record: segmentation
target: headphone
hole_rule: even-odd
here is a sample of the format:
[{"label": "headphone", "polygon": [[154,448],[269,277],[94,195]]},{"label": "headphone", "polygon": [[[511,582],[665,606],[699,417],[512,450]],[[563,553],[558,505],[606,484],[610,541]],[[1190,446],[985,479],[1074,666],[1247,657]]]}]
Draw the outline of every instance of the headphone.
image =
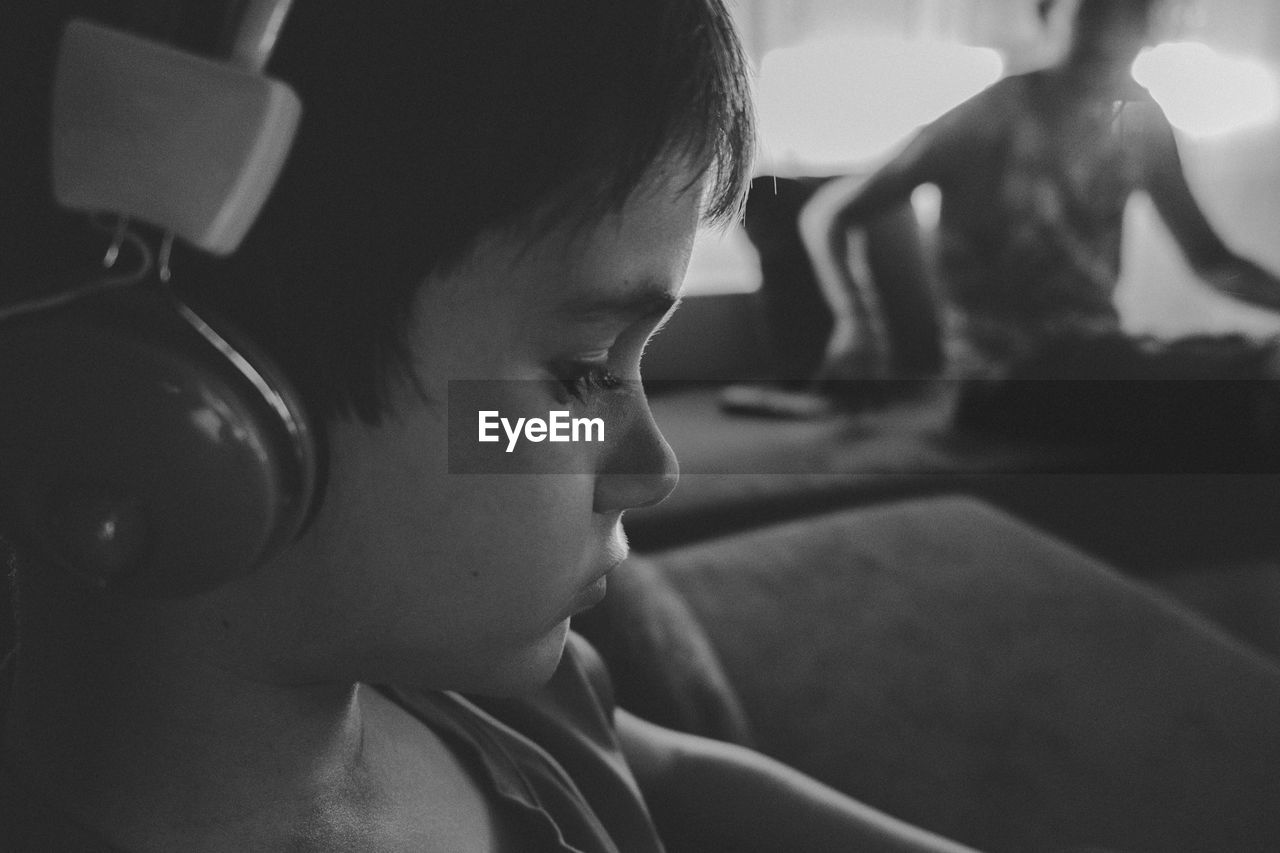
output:
[{"label": "headphone", "polygon": [[[317,500],[318,441],[302,404],[282,372],[231,326],[178,297],[168,286],[168,251],[175,237],[216,256],[233,252],[259,212],[286,158],[302,108],[292,89],[261,74],[291,3],[287,0],[254,0],[247,5],[229,61],[215,61],[88,21],[72,20],[60,41],[53,95],[52,168],[54,198],[63,208],[116,221],[105,264],[112,267],[124,253],[137,256],[139,269],[0,311],[0,527],[31,560],[60,567],[99,589],[151,597],[191,595],[253,570],[302,533]],[[165,234],[157,257],[131,221]]]}]

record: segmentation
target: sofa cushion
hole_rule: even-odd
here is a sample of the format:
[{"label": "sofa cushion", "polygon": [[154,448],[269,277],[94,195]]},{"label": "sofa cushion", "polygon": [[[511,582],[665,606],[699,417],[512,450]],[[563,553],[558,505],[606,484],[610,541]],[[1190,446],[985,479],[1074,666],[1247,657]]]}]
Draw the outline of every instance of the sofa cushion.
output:
[{"label": "sofa cushion", "polygon": [[1280,849],[1280,731],[1273,722],[1280,703],[1280,669],[1270,660],[1152,590],[971,498],[940,498],[824,516],[662,553],[652,558],[698,616],[745,708],[761,749],[894,815],[987,850],[1023,851],[1092,844],[1122,849],[1176,851]]}]

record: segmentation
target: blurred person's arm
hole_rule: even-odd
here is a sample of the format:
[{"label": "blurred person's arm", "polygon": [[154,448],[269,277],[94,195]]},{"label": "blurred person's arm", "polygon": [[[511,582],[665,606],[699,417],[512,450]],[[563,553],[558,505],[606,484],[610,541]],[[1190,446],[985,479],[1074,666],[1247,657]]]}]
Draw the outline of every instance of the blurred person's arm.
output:
[{"label": "blurred person's arm", "polygon": [[1146,185],[1157,210],[1192,268],[1208,284],[1220,292],[1258,307],[1280,311],[1280,277],[1232,250],[1210,224],[1188,185],[1172,128],[1157,107],[1144,112]]},{"label": "blurred person's arm", "polygon": [[802,851],[809,853],[860,851],[867,853],[974,853],[971,849],[877,811],[777,761],[746,748],[661,728],[620,710],[616,714],[617,728],[624,752],[644,794],[660,833],[673,850]]},{"label": "blurred person's arm", "polygon": [[801,210],[798,222],[801,236],[816,279],[833,317],[833,326],[821,370],[825,379],[873,378],[885,374],[889,360],[888,344],[883,327],[878,323],[873,284],[865,266],[855,263],[866,258],[857,242],[865,232],[861,228],[868,220],[908,198],[914,187],[909,176],[897,168],[894,161],[868,178],[858,175],[836,178],[820,188]]},{"label": "blurred person's arm", "polygon": [[890,355],[882,326],[878,323],[873,284],[865,279],[868,273],[851,265],[854,233],[863,233],[870,222],[900,205],[909,203],[915,188],[930,182],[945,187],[952,177],[974,170],[1002,125],[1005,108],[1002,90],[991,88],[921,129],[903,149],[869,176],[851,175],[834,180],[821,187],[802,209],[799,218],[799,230],[818,283],[833,314],[834,326],[828,349],[826,373],[840,379],[841,361],[864,376],[884,375]]}]

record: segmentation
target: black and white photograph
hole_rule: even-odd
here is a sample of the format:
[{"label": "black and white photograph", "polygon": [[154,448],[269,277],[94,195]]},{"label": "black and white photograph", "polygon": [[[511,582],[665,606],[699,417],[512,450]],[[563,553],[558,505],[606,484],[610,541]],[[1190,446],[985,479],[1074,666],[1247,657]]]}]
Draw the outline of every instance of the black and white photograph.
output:
[{"label": "black and white photograph", "polygon": [[1280,3],[1257,0],[0,0],[0,853],[1278,853],[1280,829]]}]

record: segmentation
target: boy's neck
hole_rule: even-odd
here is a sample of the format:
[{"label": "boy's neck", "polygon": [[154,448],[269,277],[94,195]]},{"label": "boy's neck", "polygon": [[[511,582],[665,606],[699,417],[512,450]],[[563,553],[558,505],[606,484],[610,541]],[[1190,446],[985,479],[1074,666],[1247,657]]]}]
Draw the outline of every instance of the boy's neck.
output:
[{"label": "boy's neck", "polygon": [[1062,92],[1072,100],[1082,101],[1102,99],[1122,99],[1131,94],[1135,84],[1129,67],[1122,64],[1069,59],[1052,69],[1052,73],[1061,83]]},{"label": "boy's neck", "polygon": [[365,725],[359,688],[353,684],[281,686],[246,678],[184,650],[182,639],[136,625],[132,630],[78,631],[64,622],[59,629],[26,629],[16,660],[4,741],[12,767],[76,820],[120,844],[184,827],[248,829],[290,831],[289,826],[266,826],[294,818],[309,824],[317,808],[369,801],[370,775],[364,756]]}]

